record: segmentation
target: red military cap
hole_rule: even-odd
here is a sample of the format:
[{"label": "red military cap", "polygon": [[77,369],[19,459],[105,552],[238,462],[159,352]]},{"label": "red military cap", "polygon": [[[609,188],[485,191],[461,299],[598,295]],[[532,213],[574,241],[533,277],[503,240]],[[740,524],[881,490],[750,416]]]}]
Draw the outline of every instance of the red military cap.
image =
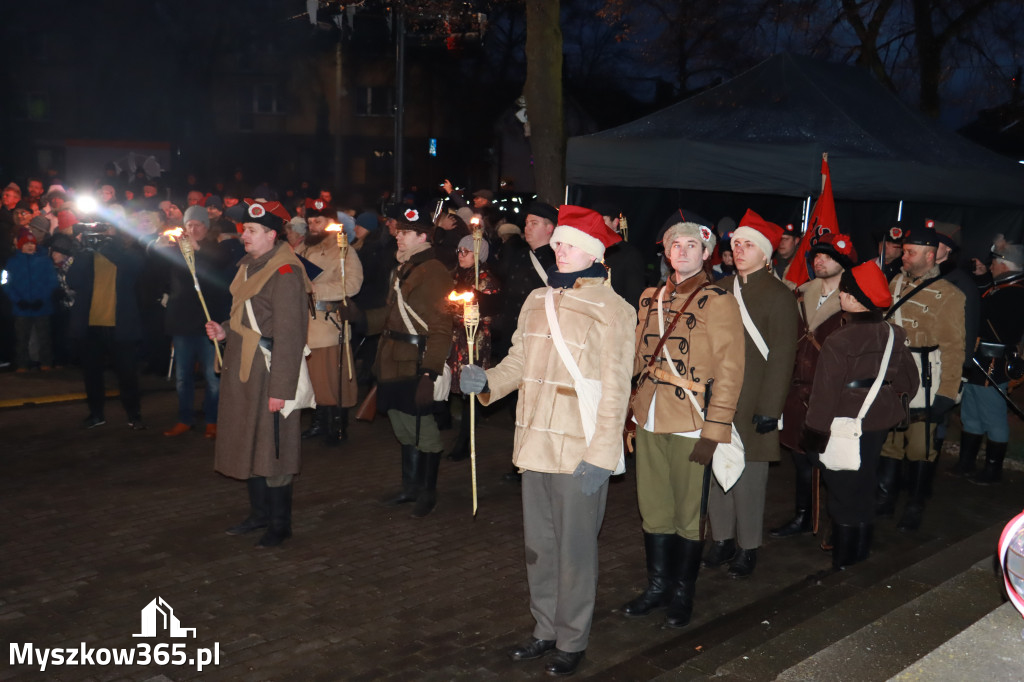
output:
[{"label": "red military cap", "polygon": [[747,239],[757,245],[765,254],[765,260],[769,262],[773,253],[778,247],[784,232],[783,228],[766,220],[752,210],[748,209],[731,237],[734,240],[738,238]]},{"label": "red military cap", "polygon": [[331,207],[329,203],[320,198],[305,198],[305,218],[322,216],[326,217],[333,218]]},{"label": "red military cap", "polygon": [[243,201],[246,206],[246,215],[241,223],[256,223],[278,232],[279,236],[284,234],[285,224],[291,217],[282,204],[277,201],[266,201],[258,199],[245,198]]},{"label": "red military cap", "polygon": [[880,311],[888,309],[892,304],[892,296],[889,289],[888,281],[875,261],[871,260],[844,271],[840,281],[840,290],[853,296],[868,309]]}]

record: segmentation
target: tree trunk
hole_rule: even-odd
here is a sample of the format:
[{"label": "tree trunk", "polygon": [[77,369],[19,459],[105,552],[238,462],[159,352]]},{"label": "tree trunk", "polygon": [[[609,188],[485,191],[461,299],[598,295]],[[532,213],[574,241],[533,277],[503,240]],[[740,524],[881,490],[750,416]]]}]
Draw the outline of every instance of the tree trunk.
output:
[{"label": "tree trunk", "polygon": [[562,90],[562,36],[560,26],[560,0],[526,0],[527,31],[526,49],[527,61],[527,75],[524,92],[526,98],[536,190],[541,200],[558,206],[564,195],[564,171],[565,141]]}]

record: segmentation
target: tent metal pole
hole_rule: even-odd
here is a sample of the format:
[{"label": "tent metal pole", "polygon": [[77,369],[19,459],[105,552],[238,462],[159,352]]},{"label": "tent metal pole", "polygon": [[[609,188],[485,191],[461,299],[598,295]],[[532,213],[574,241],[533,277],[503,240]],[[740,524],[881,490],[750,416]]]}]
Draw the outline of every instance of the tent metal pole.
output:
[{"label": "tent metal pole", "polygon": [[563,204],[568,204],[569,202],[569,186],[567,183],[565,186]]},{"label": "tent metal pole", "polygon": [[898,209],[897,222],[900,222],[902,217],[903,200],[899,201]]},{"label": "tent metal pole", "polygon": [[803,203],[803,210],[802,227],[801,234],[806,234],[808,227],[808,223],[809,219],[811,198],[810,194]]}]

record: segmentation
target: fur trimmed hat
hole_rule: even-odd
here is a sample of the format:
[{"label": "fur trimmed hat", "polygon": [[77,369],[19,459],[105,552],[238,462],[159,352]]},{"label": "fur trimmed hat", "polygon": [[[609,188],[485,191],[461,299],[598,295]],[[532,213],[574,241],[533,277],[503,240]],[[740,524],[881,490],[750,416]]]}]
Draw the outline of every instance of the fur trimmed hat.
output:
[{"label": "fur trimmed hat", "polygon": [[550,242],[553,246],[563,242],[578,247],[599,261],[603,260],[605,248],[622,240],[620,236],[607,227],[601,214],[583,207],[571,205],[563,205],[559,207],[556,227],[551,236]]},{"label": "fur trimmed hat", "polygon": [[311,199],[307,198],[304,203],[305,213],[307,220],[312,217],[323,217],[334,218],[333,212],[329,203],[320,198]]},{"label": "fur trimmed hat", "polygon": [[740,238],[749,240],[758,246],[765,255],[765,262],[770,262],[773,253],[778,246],[784,231],[779,225],[769,222],[752,210],[748,209],[739,223],[739,227],[734,230],[731,240]]},{"label": "fur trimmed hat", "polygon": [[403,206],[399,217],[395,217],[398,222],[398,230],[410,230],[420,233],[427,234],[428,238],[433,236],[434,226],[428,215],[412,206]]},{"label": "fur trimmed hat", "polygon": [[893,302],[888,281],[875,261],[871,260],[844,271],[840,280],[840,290],[849,294],[870,310],[881,311],[890,308]]},{"label": "fur trimmed hat", "polygon": [[709,254],[713,252],[717,240],[715,234],[709,227],[692,222],[681,222],[669,227],[664,234],[662,242],[667,253],[673,242],[680,237],[691,237],[701,242],[704,248]]},{"label": "fur trimmed hat", "polygon": [[258,199],[245,198],[238,206],[245,206],[245,217],[239,222],[246,223],[255,223],[277,232],[279,236],[283,236],[285,229],[285,224],[291,217],[281,203],[277,201],[265,201]]},{"label": "fur trimmed hat", "polygon": [[851,239],[848,235],[827,232],[815,238],[808,253],[812,256],[817,253],[822,253],[829,256],[845,269],[853,268],[858,259],[857,254]]}]

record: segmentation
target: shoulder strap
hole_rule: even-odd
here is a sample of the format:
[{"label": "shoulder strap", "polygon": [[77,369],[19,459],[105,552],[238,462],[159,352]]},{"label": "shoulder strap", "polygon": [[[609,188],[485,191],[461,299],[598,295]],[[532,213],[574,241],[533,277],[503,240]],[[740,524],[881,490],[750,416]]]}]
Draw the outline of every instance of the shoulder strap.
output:
[{"label": "shoulder strap", "polygon": [[867,413],[875,399],[882,385],[890,360],[894,342],[894,331],[892,325],[887,323],[888,331],[888,339],[881,363],[880,370],[873,383],[858,414],[858,420],[862,420]]},{"label": "shoulder strap", "polygon": [[581,371],[568,349],[561,331],[554,308],[553,295],[553,289],[548,287],[545,294],[545,311],[551,334],[554,345],[563,363],[566,367],[574,381],[578,385],[582,384],[583,377]]},{"label": "shoulder strap", "polygon": [[528,251],[529,257],[534,268],[544,285],[548,285],[548,281],[547,274],[532,249]]},{"label": "shoulder strap", "polygon": [[900,297],[888,311],[884,317],[887,321],[902,305],[928,286],[942,278],[942,274],[925,280],[913,289],[905,296]]},{"label": "shoulder strap", "polygon": [[747,332],[766,362],[769,354],[769,349],[758,329],[750,317],[742,297],[739,280],[740,276],[736,274],[733,284],[733,293],[739,304],[742,321]]},{"label": "shoulder strap", "polygon": [[[708,283],[697,287],[689,296],[678,311],[661,337],[652,354],[646,368],[648,370],[653,366],[667,341],[670,337],[681,317],[697,294],[704,290]],[[660,309],[660,297],[658,304]]]}]

